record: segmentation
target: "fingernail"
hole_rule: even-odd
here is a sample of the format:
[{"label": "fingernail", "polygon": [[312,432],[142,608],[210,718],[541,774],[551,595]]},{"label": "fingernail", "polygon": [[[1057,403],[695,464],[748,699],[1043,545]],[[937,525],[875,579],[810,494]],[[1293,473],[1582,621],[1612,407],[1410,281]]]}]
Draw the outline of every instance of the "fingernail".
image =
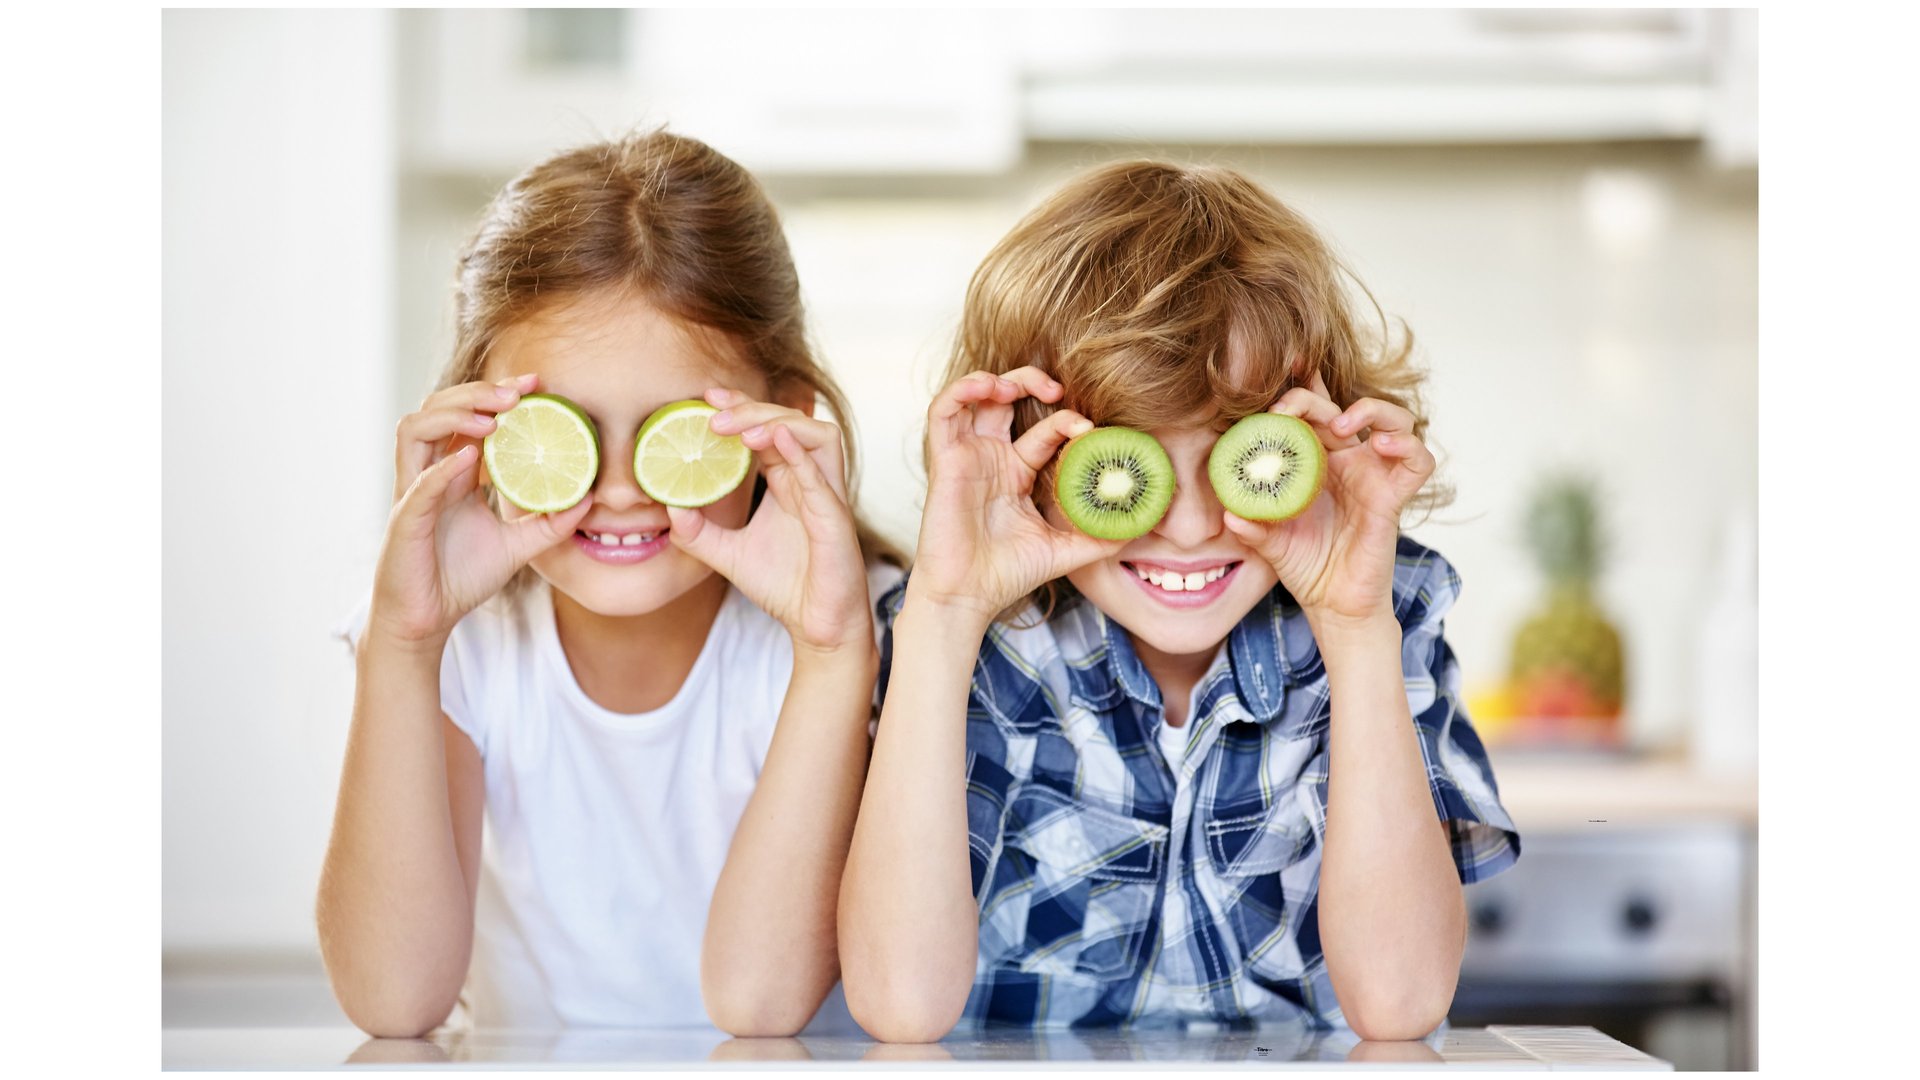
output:
[{"label": "fingernail", "polygon": [[1376,436],[1378,445],[1383,446],[1390,445],[1392,437],[1383,433]]},{"label": "fingernail", "polygon": [[496,398],[503,402],[511,402],[518,396],[516,391],[507,387],[496,387]]},{"label": "fingernail", "polygon": [[717,431],[724,425],[731,422],[732,418],[730,413],[723,410],[715,413],[710,420],[710,427]]},{"label": "fingernail", "polygon": [[743,438],[750,437],[756,437],[765,430],[764,425],[757,425],[741,433]]},{"label": "fingernail", "polygon": [[529,387],[533,386],[537,380],[537,375],[531,374],[524,374],[517,377],[516,381],[518,385]]}]

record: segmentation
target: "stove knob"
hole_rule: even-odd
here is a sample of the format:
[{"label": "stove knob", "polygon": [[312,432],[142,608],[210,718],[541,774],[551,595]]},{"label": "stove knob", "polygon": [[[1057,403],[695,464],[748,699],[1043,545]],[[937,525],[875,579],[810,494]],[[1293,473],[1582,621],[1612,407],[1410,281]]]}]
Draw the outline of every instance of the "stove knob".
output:
[{"label": "stove knob", "polygon": [[1623,926],[1629,934],[1639,936],[1646,935],[1654,929],[1658,920],[1657,911],[1651,901],[1641,897],[1629,898],[1622,912]]},{"label": "stove knob", "polygon": [[1471,925],[1476,932],[1491,936],[1500,934],[1505,927],[1506,921],[1504,906],[1494,900],[1480,900],[1473,905],[1470,914]]}]

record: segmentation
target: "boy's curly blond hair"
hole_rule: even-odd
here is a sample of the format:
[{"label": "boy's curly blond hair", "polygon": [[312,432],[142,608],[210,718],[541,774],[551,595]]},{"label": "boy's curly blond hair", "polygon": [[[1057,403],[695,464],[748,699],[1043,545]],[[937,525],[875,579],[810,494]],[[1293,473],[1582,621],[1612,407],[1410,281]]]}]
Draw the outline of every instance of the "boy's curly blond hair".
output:
[{"label": "boy's curly blond hair", "polygon": [[[1000,373],[1033,363],[1065,386],[1061,404],[1099,424],[1141,428],[1226,424],[1271,406],[1286,390],[1320,375],[1334,403],[1343,407],[1364,396],[1390,401],[1415,414],[1415,437],[1424,437],[1427,421],[1418,390],[1425,374],[1411,363],[1412,339],[1403,322],[1396,338],[1377,302],[1306,220],[1248,178],[1230,168],[1138,160],[1109,164],[1077,177],[1031,212],[991,251],[973,275],[943,385],[976,369]],[[1024,398],[1015,410],[1014,438],[1055,408]],[[1451,501],[1450,489],[1431,483],[1413,505],[1430,510]],[[1346,282],[1355,286],[1375,318],[1363,327]],[[1050,611],[1064,582],[1056,582],[1033,598]],[[1051,476],[1042,476],[1035,498],[1043,498]]]}]

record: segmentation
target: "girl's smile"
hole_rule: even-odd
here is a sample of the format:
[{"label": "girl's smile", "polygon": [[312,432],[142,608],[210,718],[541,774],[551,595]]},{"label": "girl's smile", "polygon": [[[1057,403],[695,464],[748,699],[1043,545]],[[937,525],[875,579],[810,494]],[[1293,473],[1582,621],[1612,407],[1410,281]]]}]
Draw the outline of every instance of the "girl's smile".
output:
[{"label": "girl's smile", "polygon": [[670,547],[667,526],[644,530],[636,529],[596,531],[583,529],[575,531],[573,542],[580,551],[596,561],[617,566],[631,565],[648,559]]}]

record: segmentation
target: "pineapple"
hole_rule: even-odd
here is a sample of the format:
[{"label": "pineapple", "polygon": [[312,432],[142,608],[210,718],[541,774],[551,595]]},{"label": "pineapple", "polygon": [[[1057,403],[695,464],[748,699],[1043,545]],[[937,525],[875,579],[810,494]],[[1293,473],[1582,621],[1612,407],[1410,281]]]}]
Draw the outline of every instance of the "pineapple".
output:
[{"label": "pineapple", "polygon": [[1618,718],[1625,692],[1620,636],[1594,601],[1593,584],[1604,558],[1597,495],[1593,481],[1578,475],[1549,476],[1536,490],[1527,511],[1526,541],[1549,586],[1545,604],[1520,627],[1513,641],[1510,675],[1519,714],[1537,718]]}]

